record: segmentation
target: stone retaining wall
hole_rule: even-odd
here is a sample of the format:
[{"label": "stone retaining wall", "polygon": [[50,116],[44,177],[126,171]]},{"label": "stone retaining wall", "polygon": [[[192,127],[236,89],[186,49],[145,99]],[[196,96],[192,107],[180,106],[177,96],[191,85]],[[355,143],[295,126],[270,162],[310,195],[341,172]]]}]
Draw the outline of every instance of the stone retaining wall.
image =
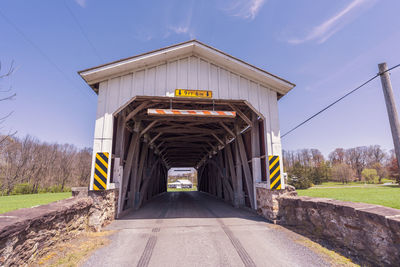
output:
[{"label": "stone retaining wall", "polygon": [[83,231],[98,231],[104,226],[114,219],[116,210],[116,201],[118,197],[118,190],[96,191],[91,191],[88,193],[86,188],[86,192],[78,194],[72,193],[78,196],[56,202],[32,208],[21,209],[2,214],[0,214],[0,266],[27,266],[37,257],[43,254],[47,251],[56,243],[68,240]]},{"label": "stone retaining wall", "polygon": [[361,263],[383,266],[400,266],[400,210],[381,206],[361,203],[354,203],[322,198],[300,197],[295,196],[291,189],[280,192],[257,187],[257,199],[260,203],[258,212],[271,221],[292,227],[303,233],[306,233],[318,239],[323,240],[338,250],[358,259]]}]

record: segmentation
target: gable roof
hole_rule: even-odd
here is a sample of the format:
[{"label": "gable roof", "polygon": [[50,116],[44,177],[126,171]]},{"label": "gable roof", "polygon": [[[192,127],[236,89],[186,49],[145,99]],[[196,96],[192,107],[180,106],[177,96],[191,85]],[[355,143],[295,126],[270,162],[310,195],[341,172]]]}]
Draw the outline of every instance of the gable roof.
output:
[{"label": "gable roof", "polygon": [[119,76],[130,71],[154,64],[161,61],[166,61],[182,55],[195,55],[206,58],[214,63],[248,77],[257,81],[282,95],[288,93],[295,85],[295,84],[255,66],[196,40],[191,40],[186,42],[180,43],[170,46],[131,57],[115,61],[105,64],[87,69],[77,72],[96,92],[99,82],[115,77]]}]

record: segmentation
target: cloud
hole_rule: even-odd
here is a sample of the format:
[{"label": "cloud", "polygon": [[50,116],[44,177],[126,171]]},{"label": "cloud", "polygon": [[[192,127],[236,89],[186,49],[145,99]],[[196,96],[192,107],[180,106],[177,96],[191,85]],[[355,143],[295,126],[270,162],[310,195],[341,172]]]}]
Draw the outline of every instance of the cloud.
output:
[{"label": "cloud", "polygon": [[167,26],[167,30],[165,34],[164,35],[165,38],[169,36],[172,33],[180,35],[188,35],[192,40],[195,36],[194,31],[192,25],[193,5],[187,10],[187,16],[177,24],[171,24]]},{"label": "cloud", "polygon": [[75,0],[76,3],[83,8],[85,8],[87,3],[87,0]]},{"label": "cloud", "polygon": [[340,30],[348,23],[350,22],[350,20],[355,18],[356,11],[366,4],[370,0],[353,0],[343,9],[336,14],[317,26],[315,26],[309,34],[302,38],[294,39],[290,39],[288,42],[292,44],[300,44],[309,41],[317,41],[319,44],[323,43]]},{"label": "cloud", "polygon": [[248,19],[253,20],[257,15],[260,10],[265,3],[265,0],[238,0],[234,2],[233,3],[233,4],[224,11],[228,11],[231,15],[239,17],[244,19]]},{"label": "cloud", "polygon": [[189,27],[187,26],[169,26],[168,28],[177,34],[184,34],[188,33],[189,29]]}]

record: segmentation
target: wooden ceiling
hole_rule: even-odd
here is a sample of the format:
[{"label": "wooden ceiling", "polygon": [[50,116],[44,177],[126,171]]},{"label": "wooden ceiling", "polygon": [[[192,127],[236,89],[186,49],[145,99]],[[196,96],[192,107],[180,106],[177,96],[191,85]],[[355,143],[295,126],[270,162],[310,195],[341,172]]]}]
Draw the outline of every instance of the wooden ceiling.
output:
[{"label": "wooden ceiling", "polygon": [[[209,157],[213,153],[222,148],[235,137],[236,132],[241,132],[249,128],[251,124],[252,113],[255,113],[246,102],[234,100],[231,101],[175,98],[165,97],[137,97],[118,114],[124,115],[127,129],[132,131],[135,121],[141,121],[141,134],[146,140],[164,160],[168,167],[197,167]],[[188,117],[166,116],[151,116],[147,115],[147,108],[195,110],[207,110],[236,111],[237,115],[235,118]]]}]

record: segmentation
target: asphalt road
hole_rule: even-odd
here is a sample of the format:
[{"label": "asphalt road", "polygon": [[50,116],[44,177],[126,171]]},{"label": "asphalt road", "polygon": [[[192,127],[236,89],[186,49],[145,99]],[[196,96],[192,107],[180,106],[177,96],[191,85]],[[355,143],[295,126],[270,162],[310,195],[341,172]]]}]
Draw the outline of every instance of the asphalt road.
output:
[{"label": "asphalt road", "polygon": [[105,229],[117,231],[110,237],[111,241],[109,245],[98,250],[85,262],[83,266],[220,266],[332,266],[331,261],[325,256],[298,241],[298,235],[282,227],[268,223],[261,217],[249,211],[241,209],[236,209],[223,202],[205,194],[197,192],[171,192],[159,196],[140,209],[125,217],[115,221]]}]

